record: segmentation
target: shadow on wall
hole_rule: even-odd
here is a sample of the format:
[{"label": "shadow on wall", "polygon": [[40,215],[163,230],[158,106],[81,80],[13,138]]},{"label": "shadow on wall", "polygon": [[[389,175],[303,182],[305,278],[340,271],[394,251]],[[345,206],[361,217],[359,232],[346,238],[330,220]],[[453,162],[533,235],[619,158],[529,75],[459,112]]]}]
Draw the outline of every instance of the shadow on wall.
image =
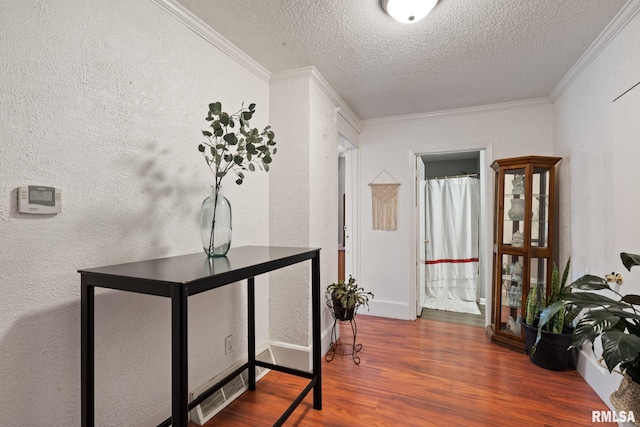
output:
[{"label": "shadow on wall", "polygon": [[[164,406],[170,399],[170,299],[124,292],[97,290],[95,299],[96,403],[96,420],[113,420],[118,426],[123,419],[132,421]],[[2,359],[0,366],[0,425],[16,427],[69,426],[78,425],[80,420],[80,300],[25,316],[15,321],[0,341],[0,352]],[[113,417],[112,408],[118,404],[118,417]],[[156,393],[144,393],[148,386]],[[99,405],[100,400],[108,405]]]},{"label": "shadow on wall", "polygon": [[[122,155],[126,170],[134,171],[131,179],[139,182],[140,196],[145,198],[144,208],[136,213],[136,217],[126,222],[128,226],[121,230],[121,238],[127,238],[131,233],[140,234],[151,237],[143,254],[139,254],[135,259],[143,259],[171,253],[173,240],[171,236],[172,232],[162,232],[168,226],[176,230],[185,230],[185,226],[197,232],[190,232],[189,237],[195,242],[200,242],[199,230],[200,212],[200,203],[210,194],[210,189],[203,183],[201,170],[206,171],[206,165],[202,159],[192,169],[174,160],[175,152],[167,148],[160,148],[158,143],[150,142],[143,149],[143,155],[129,153]],[[177,170],[175,164],[181,164]]]},{"label": "shadow on wall", "polygon": [[9,328],[0,341],[0,353],[1,357],[0,370],[0,425],[19,427],[40,427],[42,423],[33,423],[34,420],[56,419],[55,423],[77,424],[79,419],[80,360],[79,356],[80,340],[80,303],[68,303],[51,310],[42,311],[17,319]]}]

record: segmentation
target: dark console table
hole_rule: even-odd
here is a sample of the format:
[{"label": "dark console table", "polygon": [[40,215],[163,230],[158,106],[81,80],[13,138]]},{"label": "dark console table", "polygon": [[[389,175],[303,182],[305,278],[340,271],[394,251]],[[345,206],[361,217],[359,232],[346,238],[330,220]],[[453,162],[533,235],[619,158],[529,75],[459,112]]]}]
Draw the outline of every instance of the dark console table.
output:
[{"label": "dark console table", "polygon": [[[81,416],[83,427],[94,427],[95,421],[94,368],[94,287],[100,287],[166,297],[171,298],[172,416],[158,426],[188,427],[188,411],[195,407],[245,369],[249,371],[249,390],[254,391],[256,386],[254,367],[258,366],[310,379],[309,383],[274,425],[281,426],[309,392],[313,389],[313,406],[317,411],[322,409],[321,377],[320,304],[320,268],[319,249],[303,248],[249,246],[230,249],[226,257],[209,258],[203,253],[179,256],[80,270],[81,278]],[[224,379],[210,388],[192,401],[188,402],[188,350],[187,339],[188,297],[203,292],[240,281],[247,278],[248,316],[248,362]],[[255,276],[307,260],[311,261],[312,319],[312,373],[275,365],[256,360],[255,333]]]}]

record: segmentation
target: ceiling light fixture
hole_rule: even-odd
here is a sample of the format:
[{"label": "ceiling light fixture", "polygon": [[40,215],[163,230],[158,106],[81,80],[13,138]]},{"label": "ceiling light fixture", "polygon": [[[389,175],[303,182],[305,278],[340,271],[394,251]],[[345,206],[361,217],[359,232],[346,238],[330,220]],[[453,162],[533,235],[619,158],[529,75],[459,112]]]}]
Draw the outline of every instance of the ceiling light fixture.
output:
[{"label": "ceiling light fixture", "polygon": [[394,19],[399,22],[408,24],[417,22],[424,18],[435,6],[438,0],[381,0],[383,9]]}]

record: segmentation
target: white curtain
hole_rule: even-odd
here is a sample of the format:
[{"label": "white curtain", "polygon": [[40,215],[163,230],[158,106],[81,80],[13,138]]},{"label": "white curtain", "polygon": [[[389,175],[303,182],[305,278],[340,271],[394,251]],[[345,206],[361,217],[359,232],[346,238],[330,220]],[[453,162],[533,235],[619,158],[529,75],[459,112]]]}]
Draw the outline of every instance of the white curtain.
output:
[{"label": "white curtain", "polygon": [[426,297],[472,301],[477,301],[478,275],[478,233],[480,198],[479,193],[479,179],[470,177],[427,179],[425,216],[426,228]]}]

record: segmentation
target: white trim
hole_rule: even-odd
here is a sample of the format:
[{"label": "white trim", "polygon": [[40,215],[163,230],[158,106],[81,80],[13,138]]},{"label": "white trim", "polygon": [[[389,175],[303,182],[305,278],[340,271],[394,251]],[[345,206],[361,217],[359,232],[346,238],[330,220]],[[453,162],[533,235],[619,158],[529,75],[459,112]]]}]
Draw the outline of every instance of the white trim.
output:
[{"label": "white trim", "polygon": [[353,123],[347,119],[343,113],[343,109],[339,108],[336,117],[336,125],[339,133],[356,148],[360,147],[359,146],[359,142],[360,130],[354,127]]},{"label": "white trim", "polygon": [[268,82],[271,75],[269,71],[225,38],[175,0],[150,0],[175,18],[206,41],[252,72],[261,79]]},{"label": "white trim", "polygon": [[618,34],[634,17],[640,10],[640,0],[629,0],[579,59],[561,80],[552,91],[549,96],[553,104],[571,84]]},{"label": "white trim", "polygon": [[304,78],[309,78],[318,85],[321,89],[334,103],[339,109],[338,114],[351,129],[347,130],[343,133],[344,126],[338,120],[339,129],[344,136],[350,138],[350,142],[357,146],[358,140],[353,141],[352,135],[360,135],[362,128],[360,121],[356,115],[329,84],[314,66],[309,66],[300,68],[278,72],[271,74],[270,82],[275,83],[279,82]]},{"label": "white trim", "polygon": [[416,309],[413,300],[410,304],[392,301],[383,301],[374,299],[374,300],[369,301],[370,309],[368,312],[365,308],[358,312],[358,316],[364,316],[369,315],[388,318],[406,320],[415,320],[414,314]]},{"label": "white trim", "polygon": [[393,116],[380,118],[361,120],[360,123],[363,124],[381,123],[412,120],[419,120],[431,118],[438,118],[448,116],[458,116],[514,109],[519,108],[524,108],[532,106],[550,104],[549,98],[544,97],[526,100],[486,105],[481,106],[439,111],[427,113],[422,113],[398,116]]}]

